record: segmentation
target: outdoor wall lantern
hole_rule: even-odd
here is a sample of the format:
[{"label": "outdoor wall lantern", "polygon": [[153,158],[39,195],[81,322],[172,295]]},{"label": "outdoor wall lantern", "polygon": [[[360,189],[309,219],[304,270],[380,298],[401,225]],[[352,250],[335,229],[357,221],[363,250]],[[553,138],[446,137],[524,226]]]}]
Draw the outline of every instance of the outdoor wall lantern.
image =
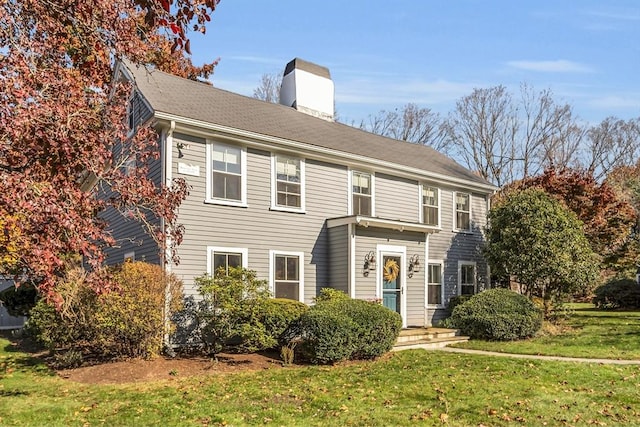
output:
[{"label": "outdoor wall lantern", "polygon": [[375,254],[372,250],[365,255],[364,260],[363,270],[363,274],[366,278],[369,274],[369,271],[374,270],[375,268],[376,263]]},{"label": "outdoor wall lantern", "polygon": [[414,272],[415,273],[419,273],[420,269],[419,255],[415,254],[414,255],[410,257],[409,261],[408,272],[408,276],[409,278],[413,277]]}]

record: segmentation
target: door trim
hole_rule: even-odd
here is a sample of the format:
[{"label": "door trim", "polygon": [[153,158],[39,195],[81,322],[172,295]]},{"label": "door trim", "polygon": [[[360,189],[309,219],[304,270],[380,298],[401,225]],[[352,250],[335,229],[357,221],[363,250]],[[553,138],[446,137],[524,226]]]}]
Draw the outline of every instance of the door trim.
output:
[{"label": "door trim", "polygon": [[383,299],[383,256],[393,256],[400,257],[400,270],[399,274],[401,291],[400,295],[401,299],[400,310],[400,314],[402,318],[402,327],[407,328],[407,317],[406,312],[407,308],[406,299],[407,294],[406,281],[406,246],[402,246],[384,245],[378,244],[376,248],[377,269],[376,280],[376,299]]}]

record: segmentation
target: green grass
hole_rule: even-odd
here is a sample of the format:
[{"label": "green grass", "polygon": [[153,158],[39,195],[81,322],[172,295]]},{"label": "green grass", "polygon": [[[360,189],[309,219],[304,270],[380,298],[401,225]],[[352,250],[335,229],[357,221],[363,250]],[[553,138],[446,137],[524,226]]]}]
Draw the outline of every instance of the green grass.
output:
[{"label": "green grass", "polygon": [[6,340],[0,339],[0,426],[82,426],[86,425],[127,426],[163,425],[169,426],[240,425],[330,426],[361,425],[387,426],[396,425],[442,425],[444,420],[450,426],[567,425],[640,425],[640,366],[621,366],[525,360],[410,350],[397,353],[378,361],[334,367],[292,367],[254,372],[175,379],[166,381],[113,386],[77,384],[55,376],[43,365],[23,353],[15,352]]},{"label": "green grass", "polygon": [[526,340],[510,342],[494,342],[478,340],[474,340],[454,346],[464,348],[511,353],[593,358],[604,358],[640,360],[640,311],[604,311],[595,309],[592,304],[573,304],[574,313],[566,323],[572,329],[559,335],[544,335]]}]

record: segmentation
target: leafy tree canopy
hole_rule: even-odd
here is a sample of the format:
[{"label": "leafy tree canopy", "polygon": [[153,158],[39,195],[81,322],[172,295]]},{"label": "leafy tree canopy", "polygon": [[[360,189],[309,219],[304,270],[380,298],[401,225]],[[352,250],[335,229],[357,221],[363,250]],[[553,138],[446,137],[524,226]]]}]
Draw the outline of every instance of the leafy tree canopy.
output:
[{"label": "leafy tree canopy", "polygon": [[[175,242],[180,242],[181,230],[175,223],[175,209],[187,194],[185,182],[175,182],[171,187],[158,186],[145,176],[149,162],[158,157],[157,136],[150,128],[140,130],[134,138],[127,139],[126,103],[131,88],[113,79],[113,66],[116,60],[126,57],[135,64],[146,64],[188,78],[206,77],[213,71],[214,63],[195,68],[184,54],[190,50],[187,34],[190,30],[203,32],[219,0],[54,0],[5,0],[0,4],[0,200],[1,236],[0,255],[2,274],[14,274],[17,280],[33,282],[47,296],[57,298],[53,286],[57,277],[64,276],[64,257],[73,253],[80,253],[89,265],[96,267],[103,261],[103,247],[116,244],[99,214],[110,206],[141,220],[163,216],[166,228],[158,228],[148,221],[149,233],[162,245],[167,235]],[[94,192],[82,191],[88,176],[93,177],[104,190],[113,196],[105,201]],[[127,149],[117,158],[113,148],[118,141],[127,141]],[[110,281],[92,277],[95,289],[105,289]],[[136,170],[124,172],[123,161],[135,158]]]},{"label": "leafy tree canopy", "polygon": [[509,277],[521,284],[530,295],[549,300],[578,292],[594,285],[598,275],[598,262],[582,230],[582,225],[574,213],[540,189],[531,188],[507,194],[502,201],[490,210],[487,231],[487,239],[486,256],[493,272],[500,276]]},{"label": "leafy tree canopy", "polygon": [[622,193],[608,182],[599,183],[590,172],[566,168],[559,170],[547,168],[543,174],[518,181],[504,188],[495,202],[499,203],[504,194],[528,188],[538,188],[560,201],[572,211],[583,224],[583,230],[594,252],[602,257],[603,265],[607,267],[618,268],[626,264],[635,263],[635,259],[630,256],[629,245],[636,219],[636,209]]}]

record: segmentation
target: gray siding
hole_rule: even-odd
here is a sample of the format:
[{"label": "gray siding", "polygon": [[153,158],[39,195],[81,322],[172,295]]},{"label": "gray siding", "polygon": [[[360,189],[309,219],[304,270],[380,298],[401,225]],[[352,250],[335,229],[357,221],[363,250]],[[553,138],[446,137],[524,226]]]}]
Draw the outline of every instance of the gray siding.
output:
[{"label": "gray siding", "polygon": [[371,271],[368,276],[363,276],[363,261],[366,254],[370,251],[376,253],[377,245],[385,245],[405,247],[407,258],[405,264],[399,267],[405,272],[406,312],[406,322],[408,326],[424,326],[425,278],[425,269],[422,268],[410,278],[406,275],[408,259],[412,254],[418,254],[420,259],[424,261],[425,245],[425,237],[423,233],[395,231],[384,229],[357,227],[356,232],[356,298],[365,299],[375,299],[377,290],[377,275],[381,268],[380,264],[381,260],[377,259],[376,271]]},{"label": "gray siding", "polygon": [[375,216],[388,219],[410,221],[419,221],[419,191],[418,182],[399,178],[384,174],[375,174]]},{"label": "gray siding", "polygon": [[[157,264],[161,264],[163,255],[160,252],[160,248],[156,242],[148,234],[144,226],[140,223],[124,216],[119,212],[112,208],[107,208],[102,216],[106,221],[108,225],[108,229],[116,240],[116,246],[105,250],[106,256],[107,264],[115,264],[123,262],[125,254],[135,252],[135,260]],[[159,141],[158,146],[159,158],[151,161],[149,165],[149,176],[156,186],[162,185],[162,160],[163,156],[162,145]],[[150,216],[147,221],[156,226],[160,225],[160,219]],[[103,197],[109,197],[109,190],[97,190],[103,192]],[[140,107],[142,112],[147,111]]]},{"label": "gray siding", "polygon": [[[252,149],[247,149],[247,207],[230,206],[205,203],[206,194],[206,144],[190,142],[187,148],[181,149],[183,158],[178,158],[177,150],[173,150],[173,176],[186,179],[191,187],[190,194],[180,209],[179,220],[185,227],[184,240],[180,247],[181,264],[171,270],[184,280],[186,293],[193,295],[197,293],[193,286],[193,278],[207,272],[207,246],[221,247],[248,248],[248,267],[257,271],[258,278],[269,280],[269,250],[304,252],[305,302],[311,302],[319,289],[330,285],[329,269],[328,236],[325,219],[347,211],[347,168],[307,159],[305,166],[306,213],[283,212],[271,210],[271,156],[269,152]],[[200,176],[178,175],[177,162],[200,166]],[[296,153],[285,153],[294,157]]]},{"label": "gray siding", "polygon": [[330,286],[348,293],[349,267],[349,241],[348,226],[344,225],[329,229],[328,233],[329,255]]},{"label": "gray siding", "polygon": [[488,284],[486,279],[487,273],[486,264],[482,256],[482,248],[484,244],[484,228],[486,224],[486,196],[481,194],[471,194],[471,204],[472,231],[468,233],[453,231],[454,223],[454,216],[453,195],[456,190],[463,190],[452,188],[441,188],[441,209],[442,231],[430,236],[429,255],[430,260],[444,260],[444,299],[446,305],[451,297],[458,294],[458,261],[465,261],[476,262],[476,269],[477,281],[479,290],[487,288]]}]

